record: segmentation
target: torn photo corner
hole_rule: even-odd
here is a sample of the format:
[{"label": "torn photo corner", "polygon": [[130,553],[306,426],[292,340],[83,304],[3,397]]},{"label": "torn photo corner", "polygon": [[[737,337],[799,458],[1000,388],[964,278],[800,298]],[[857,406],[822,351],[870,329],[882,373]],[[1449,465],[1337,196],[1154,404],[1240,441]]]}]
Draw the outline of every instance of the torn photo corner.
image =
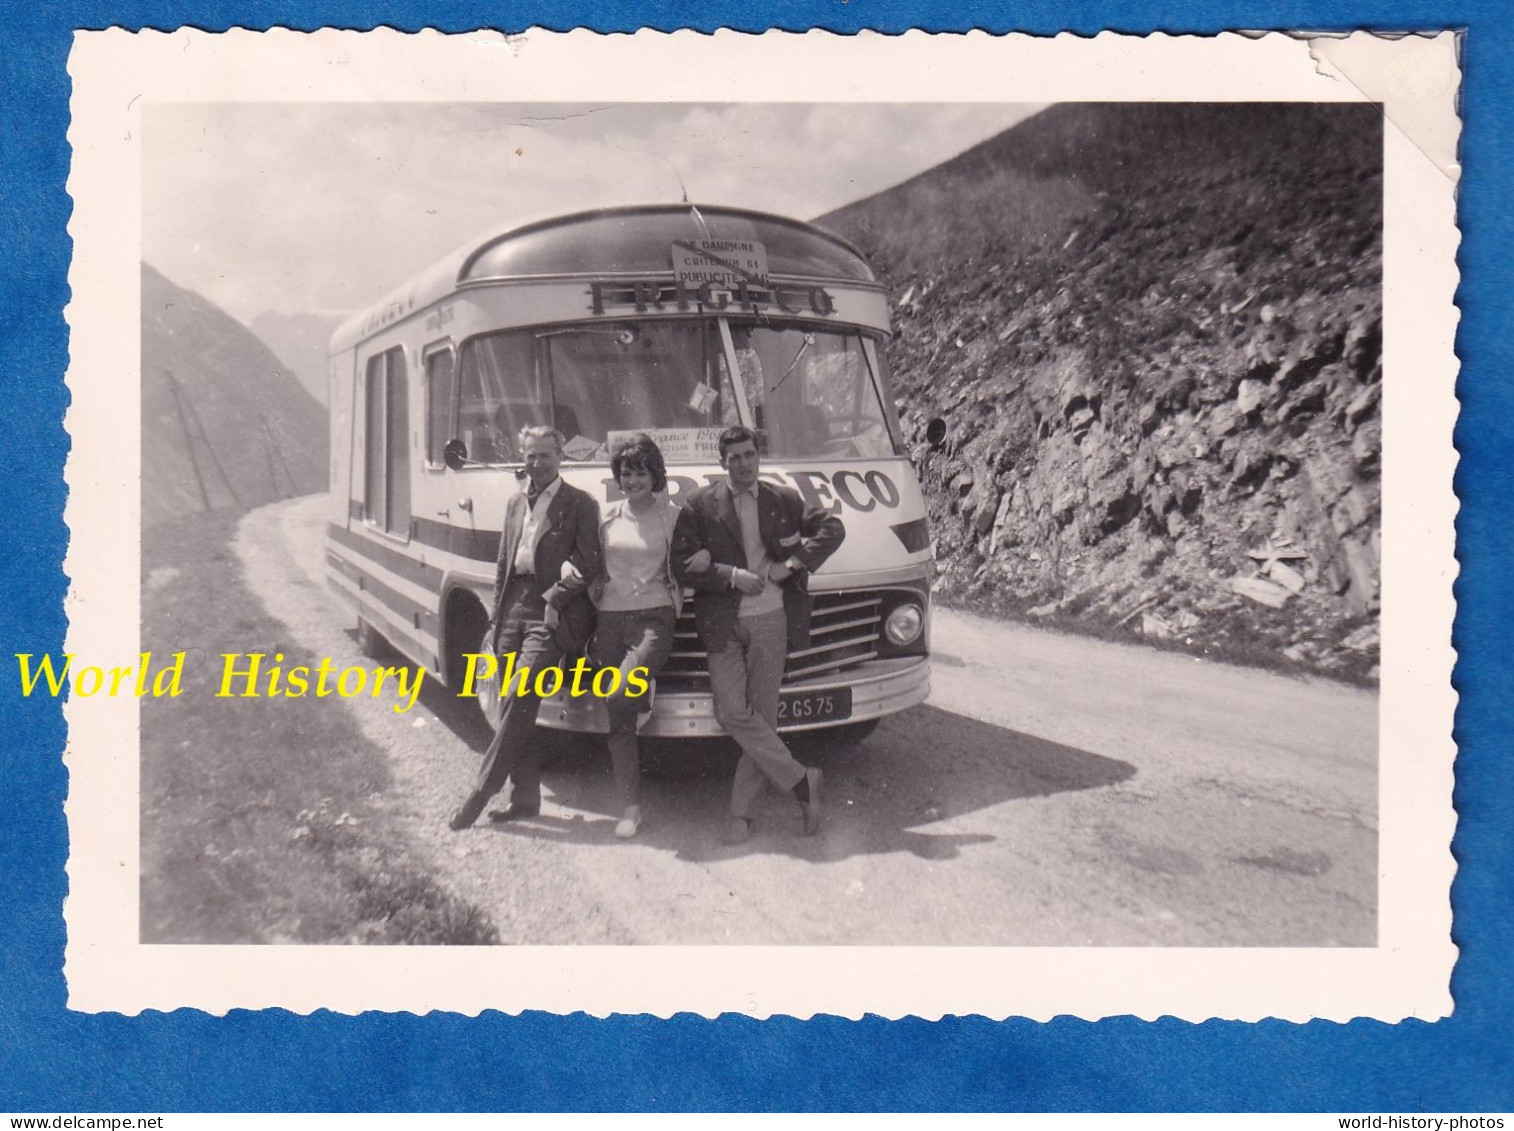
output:
[{"label": "torn photo corner", "polygon": [[[809,1016],[1404,1020],[1450,1014],[1452,791],[1457,52],[1453,34],[1398,37],[595,34],[206,33],[81,31],[72,50],[68,636],[59,655],[14,657],[25,694],[57,696],[68,722],[67,992],[75,1011],[284,1009]],[[755,533],[724,490],[758,477]]]}]

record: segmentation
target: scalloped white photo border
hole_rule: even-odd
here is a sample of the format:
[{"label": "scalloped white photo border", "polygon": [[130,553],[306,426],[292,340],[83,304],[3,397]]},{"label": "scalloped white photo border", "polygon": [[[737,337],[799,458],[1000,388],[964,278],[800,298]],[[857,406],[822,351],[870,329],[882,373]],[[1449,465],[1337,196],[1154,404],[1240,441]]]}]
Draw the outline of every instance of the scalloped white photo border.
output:
[{"label": "scalloped white photo border", "polygon": [[1308,39],[1282,35],[1036,37],[926,34],[556,33],[230,32],[78,32],[71,57],[72,124],[69,414],[67,651],[82,655],[136,654],[139,629],[139,412],[141,112],[152,103],[215,101],[386,101],[753,101],[749,75],[764,74],[760,100],[806,102],[1377,101],[1385,108],[1383,540],[1378,946],[1372,948],[488,947],[149,945],[138,942],[138,705],[134,699],[74,699],[67,703],[70,843],[65,967],[69,1008],[89,1012],[280,1007],[298,1012],[542,1010],[556,1013],[936,1017],[946,1015],[1265,1019],[1437,1018],[1450,1013],[1453,729],[1454,426],[1458,55],[1454,36]]}]

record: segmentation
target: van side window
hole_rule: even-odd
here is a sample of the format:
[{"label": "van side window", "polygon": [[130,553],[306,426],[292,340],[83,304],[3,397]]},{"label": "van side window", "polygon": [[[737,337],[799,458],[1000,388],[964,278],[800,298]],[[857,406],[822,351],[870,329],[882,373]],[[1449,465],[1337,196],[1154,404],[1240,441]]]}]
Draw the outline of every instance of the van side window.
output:
[{"label": "van side window", "polygon": [[370,359],[367,365],[365,379],[365,470],[363,512],[366,521],[382,527],[385,521],[384,462],[383,458],[386,388],[384,359],[381,354]]},{"label": "van side window", "polygon": [[364,384],[365,404],[364,517],[367,522],[384,530],[409,536],[410,497],[406,369],[403,349],[396,347],[369,359],[366,367]]},{"label": "van side window", "polygon": [[452,417],[455,370],[453,350],[444,347],[430,354],[425,358],[426,376],[427,431],[427,464],[434,467],[444,465],[444,446],[453,438]]},{"label": "van side window", "polygon": [[465,442],[470,459],[482,462],[508,462],[520,459],[515,439],[522,426],[551,422],[551,398],[536,364],[535,333],[528,330],[489,334],[464,343],[458,365],[458,409],[457,436]]}]

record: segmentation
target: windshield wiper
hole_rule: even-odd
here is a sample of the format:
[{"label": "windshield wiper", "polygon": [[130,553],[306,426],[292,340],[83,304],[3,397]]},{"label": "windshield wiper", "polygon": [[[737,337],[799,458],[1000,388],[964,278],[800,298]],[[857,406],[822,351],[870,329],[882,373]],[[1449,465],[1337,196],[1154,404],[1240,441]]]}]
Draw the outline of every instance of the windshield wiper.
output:
[{"label": "windshield wiper", "polygon": [[778,381],[767,392],[775,394],[787,380],[797,366],[800,360],[808,349],[815,341],[814,334],[806,333],[802,344]]}]

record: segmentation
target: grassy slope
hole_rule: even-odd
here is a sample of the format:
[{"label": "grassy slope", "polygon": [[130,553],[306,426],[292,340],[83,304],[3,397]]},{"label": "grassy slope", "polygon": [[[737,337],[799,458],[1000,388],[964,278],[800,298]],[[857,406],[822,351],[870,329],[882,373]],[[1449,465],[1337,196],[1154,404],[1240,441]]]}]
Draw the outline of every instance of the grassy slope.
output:
[{"label": "grassy slope", "polygon": [[217,699],[221,652],[283,651],[287,665],[319,661],[281,638],[282,626],[266,614],[242,583],[239,566],[228,546],[238,515],[223,511],[162,524],[143,532],[143,648],[153,650],[155,666],[180,649],[188,652],[180,697],[143,700],[141,725],[142,937],[144,942],[481,943],[497,941],[494,929],[481,911],[457,900],[404,859],[403,841],[375,802],[391,784],[382,754],[365,739],[336,699]]}]

